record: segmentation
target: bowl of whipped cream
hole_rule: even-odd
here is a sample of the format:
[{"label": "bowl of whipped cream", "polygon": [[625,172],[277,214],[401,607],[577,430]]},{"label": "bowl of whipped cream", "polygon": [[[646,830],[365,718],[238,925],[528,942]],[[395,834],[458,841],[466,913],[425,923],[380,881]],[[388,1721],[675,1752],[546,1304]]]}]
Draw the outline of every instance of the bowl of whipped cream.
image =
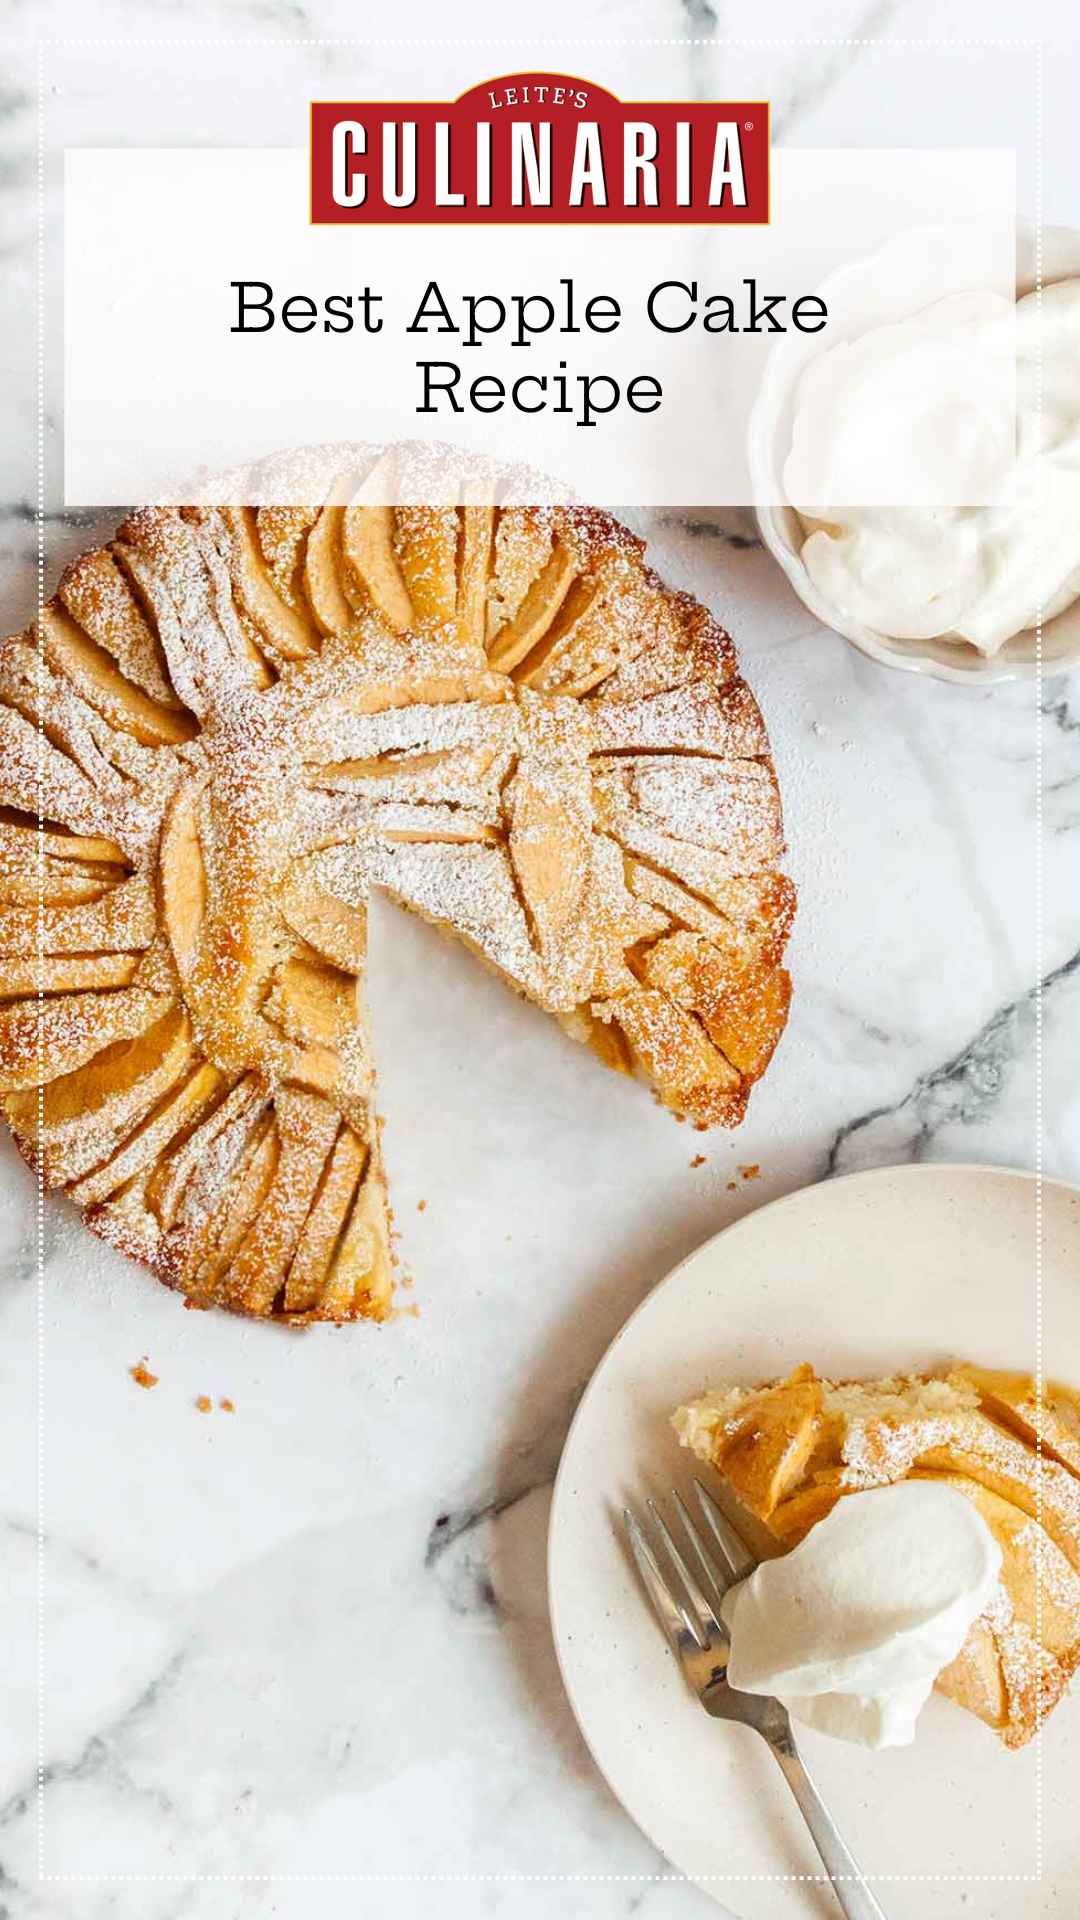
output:
[{"label": "bowl of whipped cream", "polygon": [[817,340],[784,343],[768,362],[750,422],[749,456],[758,523],[764,542],[811,613],[883,664],[958,682],[982,684],[1032,675],[1040,658],[1047,673],[1080,664],[1080,231],[1044,229],[1038,285],[1034,236],[1018,235],[1014,287],[995,279],[985,233],[942,225],[898,235],[872,256],[843,267],[822,283],[831,323]]}]

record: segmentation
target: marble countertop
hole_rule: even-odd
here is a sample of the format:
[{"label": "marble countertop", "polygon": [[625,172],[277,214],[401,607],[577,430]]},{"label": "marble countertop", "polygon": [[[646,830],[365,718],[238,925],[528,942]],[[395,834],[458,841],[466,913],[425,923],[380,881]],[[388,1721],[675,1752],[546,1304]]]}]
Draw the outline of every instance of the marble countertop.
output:
[{"label": "marble countertop", "polygon": [[[971,692],[879,669],[807,617],[738,510],[641,516],[666,576],[705,599],[734,632],[773,736],[801,910],[790,958],[797,988],[789,1033],[739,1135],[699,1138],[596,1065],[420,924],[382,908],[374,925],[372,995],[402,1260],[420,1313],[381,1329],[321,1329],[299,1336],[194,1313],[93,1241],[58,1203],[46,1207],[44,1287],[37,1287],[35,1191],[6,1140],[0,1158],[0,1311],[10,1682],[0,1773],[0,1915],[38,1920],[299,1920],[299,1916],[540,1915],[705,1920],[715,1906],[676,1877],[611,1799],[574,1727],[556,1671],[545,1602],[545,1524],[560,1447],[579,1392],[622,1320],[682,1255],[743,1212],[805,1183],[910,1158],[1036,1164],[1036,1000],[1042,994],[1042,1159],[1048,1174],[1080,1182],[1080,676]],[[8,164],[2,205],[7,339],[0,592],[8,625],[32,617],[36,568],[33,67],[17,52],[0,103]],[[975,33],[971,5],[824,0],[771,10],[766,82],[785,139],[821,136],[870,39]],[[78,32],[298,38],[360,32],[355,8],[276,0],[102,3],[78,9]],[[695,41],[738,30],[725,0],[607,0],[591,14],[595,35]],[[1068,48],[1047,67],[1047,216],[1080,222],[1066,168]],[[47,577],[108,522],[64,510],[47,500]],[[23,17],[27,32],[72,33],[75,11],[36,3]],[[704,90],[712,48],[686,45],[688,78]],[[478,57],[500,8],[467,8]],[[1016,31],[1012,12],[979,9],[979,34]],[[435,33],[436,9],[412,0],[408,31]],[[160,1385],[140,1393],[127,1369],[145,1354]],[[196,1411],[200,1394],[231,1397],[235,1413]],[[579,11],[560,0],[546,11],[554,34]],[[1068,1892],[1046,1889],[1045,1913],[1068,1912]]]}]

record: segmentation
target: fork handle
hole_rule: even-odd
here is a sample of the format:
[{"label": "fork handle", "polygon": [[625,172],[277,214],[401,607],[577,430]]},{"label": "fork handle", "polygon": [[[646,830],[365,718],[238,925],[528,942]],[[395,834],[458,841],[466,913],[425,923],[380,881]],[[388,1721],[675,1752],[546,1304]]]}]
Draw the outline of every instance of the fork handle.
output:
[{"label": "fork handle", "polygon": [[803,1815],[839,1904],[847,1920],[886,1920],[884,1913],[824,1804],[799,1754],[789,1731],[778,1740],[770,1739],[768,1743]]}]

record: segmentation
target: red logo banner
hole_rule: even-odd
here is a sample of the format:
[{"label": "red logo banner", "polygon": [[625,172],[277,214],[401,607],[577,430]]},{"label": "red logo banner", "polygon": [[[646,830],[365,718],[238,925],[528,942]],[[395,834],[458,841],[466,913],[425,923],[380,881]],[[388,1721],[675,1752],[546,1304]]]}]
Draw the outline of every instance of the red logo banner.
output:
[{"label": "red logo banner", "polygon": [[604,88],[567,75],[537,72],[508,76],[473,87],[454,102],[313,102],[311,109],[311,222],[318,224],[426,223],[763,224],[769,220],[769,110],[767,102],[623,102]]}]

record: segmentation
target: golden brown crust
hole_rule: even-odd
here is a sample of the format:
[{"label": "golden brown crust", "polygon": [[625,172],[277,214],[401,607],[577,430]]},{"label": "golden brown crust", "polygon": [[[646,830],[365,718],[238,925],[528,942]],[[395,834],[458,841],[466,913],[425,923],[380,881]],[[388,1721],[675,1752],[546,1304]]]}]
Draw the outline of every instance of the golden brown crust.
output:
[{"label": "golden brown crust", "polygon": [[374,884],[454,934],[613,1066],[647,1077],[668,1106],[704,1125],[736,1123],[785,1023],[789,983],[780,965],[794,894],[776,868],[782,847],[779,800],[763,723],[726,634],[689,597],[671,592],[642,564],[643,544],[608,515],[587,509],[371,507],[338,486],[312,509],[143,508],[67,571],[36,630],[0,643],[0,1096],[22,1151],[80,1203],[89,1225],[197,1304],[293,1321],[386,1317],[392,1292],[386,1196],[361,1002],[366,894]]}]

